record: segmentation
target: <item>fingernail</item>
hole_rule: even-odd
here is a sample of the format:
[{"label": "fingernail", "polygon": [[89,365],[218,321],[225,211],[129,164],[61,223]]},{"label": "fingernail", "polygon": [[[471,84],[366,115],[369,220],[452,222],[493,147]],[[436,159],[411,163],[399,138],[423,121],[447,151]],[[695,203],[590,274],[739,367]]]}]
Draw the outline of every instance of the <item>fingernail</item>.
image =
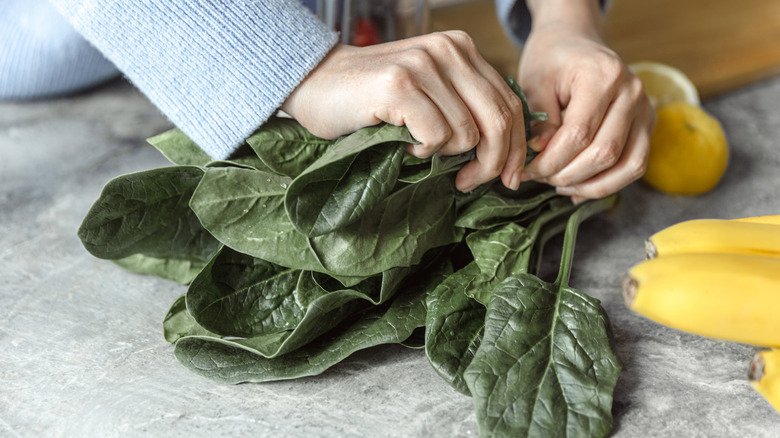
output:
[{"label": "fingernail", "polygon": [[468,193],[474,190],[479,185],[475,184],[471,184],[464,187],[465,188],[460,188],[459,190],[464,193]]},{"label": "fingernail", "polygon": [[578,194],[577,190],[572,187],[557,187],[556,189],[556,193],[563,196],[572,196]]},{"label": "fingernail", "polygon": [[518,189],[521,182],[522,172],[515,172],[512,177],[510,183],[510,187],[508,187],[512,190],[516,190]]},{"label": "fingernail", "polygon": [[541,144],[540,138],[538,136],[532,138],[527,141],[527,146],[533,150],[538,152],[540,148]]}]

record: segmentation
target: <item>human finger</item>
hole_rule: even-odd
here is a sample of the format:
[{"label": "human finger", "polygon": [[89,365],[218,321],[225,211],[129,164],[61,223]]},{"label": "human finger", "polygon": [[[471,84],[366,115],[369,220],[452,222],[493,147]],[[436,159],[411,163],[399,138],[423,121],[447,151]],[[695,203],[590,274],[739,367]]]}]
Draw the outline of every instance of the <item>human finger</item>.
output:
[{"label": "human finger", "polygon": [[607,85],[594,85],[588,86],[579,86],[573,90],[571,100],[565,109],[566,115],[562,119],[562,123],[545,147],[526,168],[524,178],[546,181],[547,178],[563,169],[572,159],[590,145],[597,132],[607,110],[615,96],[615,89]]},{"label": "human finger", "polygon": [[571,186],[559,187],[555,190],[561,195],[570,196],[576,201],[586,198],[593,199],[602,198],[618,191],[640,178],[645,171],[649,154],[650,136],[654,119],[654,113],[650,110],[642,110],[632,124],[623,153],[616,164],[591,178],[581,183]]},{"label": "human finger", "polygon": [[505,185],[510,187],[514,175],[521,169],[525,154],[525,134],[522,116],[522,103],[503,79],[479,54],[472,40],[464,32],[445,32],[442,36],[449,39],[455,44],[442,46],[456,51],[464,57],[452,57],[458,60],[450,71],[453,87],[463,99],[473,116],[479,130],[480,138],[476,148],[476,158],[462,168],[456,179],[456,185],[460,190],[467,191],[500,175]]},{"label": "human finger", "polygon": [[555,186],[569,186],[578,184],[600,173],[616,164],[622,155],[633,122],[639,113],[650,106],[639,85],[636,90],[628,90],[617,97],[613,104],[609,107],[599,128],[591,144],[570,161],[562,170],[546,178],[548,183]]},{"label": "human finger", "polygon": [[527,146],[536,152],[541,152],[547,145],[556,132],[561,128],[563,115],[556,95],[552,84],[541,84],[533,87],[534,92],[527,95],[528,104],[531,110],[543,112],[547,114],[547,120],[534,122],[531,126],[530,138],[527,143]]},{"label": "human finger", "polygon": [[[518,95],[512,90],[501,75],[480,55],[472,41],[468,39],[465,43],[465,52],[474,67],[495,89],[503,99],[505,105],[511,116],[509,127],[508,153],[504,162],[500,175],[502,182],[506,187],[515,190],[519,187],[521,174],[523,169],[526,156],[526,135],[522,101]],[[460,32],[454,32],[452,37],[457,39],[467,34]]]},{"label": "human finger", "polygon": [[405,79],[396,83],[404,91],[403,98],[382,107],[375,115],[378,120],[397,126],[407,126],[411,135],[420,143],[407,146],[407,152],[419,158],[428,158],[452,137],[452,130],[445,117],[431,99],[415,85],[403,83],[409,79]]}]

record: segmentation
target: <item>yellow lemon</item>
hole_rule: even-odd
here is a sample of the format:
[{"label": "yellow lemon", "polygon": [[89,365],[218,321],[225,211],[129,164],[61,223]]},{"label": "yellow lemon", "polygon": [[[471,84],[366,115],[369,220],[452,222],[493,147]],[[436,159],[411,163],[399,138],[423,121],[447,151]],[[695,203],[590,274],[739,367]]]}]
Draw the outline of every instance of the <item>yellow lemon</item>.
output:
[{"label": "yellow lemon", "polygon": [[709,191],[719,182],[727,167],[729,152],[726,138],[720,123],[700,107],[686,102],[672,102],[657,109],[657,120],[651,138],[650,152],[644,180],[649,184],[659,190],[669,194],[694,195]]},{"label": "yellow lemon", "polygon": [[698,92],[694,84],[683,72],[676,68],[659,62],[644,61],[631,64],[629,67],[637,76],[642,81],[645,91],[649,98],[654,108],[659,108],[667,103],[680,101],[695,105],[700,105],[700,100]]}]

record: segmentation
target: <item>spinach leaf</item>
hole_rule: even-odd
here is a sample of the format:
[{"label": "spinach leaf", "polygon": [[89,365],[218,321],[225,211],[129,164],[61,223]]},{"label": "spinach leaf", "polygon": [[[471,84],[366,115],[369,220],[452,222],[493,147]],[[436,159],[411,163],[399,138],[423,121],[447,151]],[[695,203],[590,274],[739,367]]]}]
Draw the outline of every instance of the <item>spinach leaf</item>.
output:
[{"label": "spinach leaf", "polygon": [[430,159],[420,159],[407,154],[404,157],[403,165],[398,180],[405,183],[417,183],[424,179],[459,170],[464,165],[469,161],[476,157],[476,151],[472,150],[453,156],[442,156],[439,154],[434,154]]},{"label": "spinach leaf", "polygon": [[[531,111],[528,105],[526,96],[523,90],[513,77],[506,77],[505,80],[511,89],[520,97],[523,107],[524,122],[525,126],[526,137],[529,138],[531,130],[531,125],[533,121],[546,121],[548,118],[547,113],[541,112],[535,112]],[[533,151],[529,149],[529,154],[533,152]]]},{"label": "spinach leaf", "polygon": [[560,199],[554,190],[548,186],[540,186],[535,183],[521,185],[521,191],[530,196],[514,196],[510,197],[496,190],[500,183],[493,185],[493,189],[469,203],[459,210],[456,222],[456,226],[472,229],[487,229],[502,224],[521,221],[527,216],[534,217],[543,205],[553,199]]},{"label": "spinach leaf", "polygon": [[265,162],[255,155],[253,151],[248,146],[242,145],[229,159],[223,160],[218,160],[212,161],[206,164],[206,167],[236,167],[253,170],[257,170],[269,173],[278,174],[280,173],[265,164]]},{"label": "spinach leaf", "polygon": [[305,311],[305,307],[297,302],[297,290],[300,277],[309,272],[288,268],[236,252],[228,248],[223,248],[208,264],[194,280],[191,284],[186,295],[187,309],[200,324],[215,333],[233,336],[248,337],[261,334],[282,332],[291,330],[298,325]]},{"label": "spinach leaf", "polygon": [[291,268],[324,271],[320,261],[312,254],[306,237],[296,231],[284,212],[284,194],[291,180],[289,177],[244,168],[226,167],[224,168],[208,168],[190,201],[190,206],[205,228],[222,243],[238,251]]},{"label": "spinach leaf", "polygon": [[[234,251],[229,248],[223,248],[202,271],[191,284],[186,295],[187,309],[200,325],[212,332],[234,337],[247,337],[298,330],[303,320],[311,320],[313,324],[320,324],[318,312],[356,300],[363,300],[373,305],[381,304],[395,294],[402,280],[411,272],[411,268],[397,268],[386,271],[381,275],[368,278],[350,288],[344,288],[340,282],[326,275],[303,270],[287,268]],[[330,295],[327,302],[329,307],[323,306],[320,299],[326,295]]]},{"label": "spinach leaf", "polygon": [[159,151],[172,163],[176,165],[181,165],[204,166],[213,160],[211,157],[203,151],[200,147],[178,128],[174,128],[150,138],[146,140]]},{"label": "spinach leaf", "polygon": [[107,259],[120,259],[136,254],[142,254],[149,257],[206,262],[217,251],[219,244],[203,227],[187,205],[193,192],[203,176],[203,170],[193,166],[172,166],[129,174],[113,179],[104,188],[100,196],[89,210],[78,231],[78,235],[86,249],[97,257]]},{"label": "spinach leaf", "polygon": [[224,342],[208,336],[193,336],[180,338],[176,344],[175,355],[184,366],[193,372],[214,381],[232,384],[247,382],[263,382],[317,375],[343,360],[356,351],[388,343],[400,343],[410,338],[418,328],[424,325],[426,312],[424,303],[426,294],[438,284],[448,272],[443,264],[432,270],[425,270],[425,275],[412,275],[401,287],[404,292],[399,294],[389,303],[371,308],[359,314],[357,319],[352,322],[340,325],[330,332],[297,349],[273,358],[264,358],[236,343]]},{"label": "spinach leaf", "polygon": [[266,165],[273,172],[293,178],[297,176],[317,160],[334,141],[320,138],[312,134],[293,119],[278,117],[271,117],[255,132],[246,139],[246,143],[254,150],[256,154]]},{"label": "spinach leaf", "polygon": [[309,238],[298,232],[284,212],[283,198],[289,179],[261,172],[235,168],[208,169],[192,198],[191,205],[204,227],[226,245],[238,251],[287,267],[321,272],[336,276],[372,276],[396,267],[408,267],[419,263],[424,253],[432,248],[455,242],[460,236],[453,225],[454,217],[452,182],[444,175],[400,188],[386,197],[372,210],[366,213],[356,222],[325,235]]},{"label": "spinach leaf", "polygon": [[189,284],[202,269],[207,264],[204,262],[184,259],[164,258],[154,257],[141,254],[135,254],[112,261],[117,265],[132,272],[145,275],[152,275],[182,284]]},{"label": "spinach leaf", "polygon": [[163,332],[165,340],[170,343],[174,343],[179,339],[186,336],[203,336],[218,337],[218,336],[199,325],[186,309],[186,295],[181,295],[171,306],[163,322]]},{"label": "spinach leaf", "polygon": [[425,338],[425,351],[429,362],[438,375],[455,389],[463,394],[470,395],[470,391],[463,377],[464,372],[470,363],[481,341],[486,310],[485,306],[469,297],[466,292],[472,282],[479,274],[479,268],[475,263],[471,263],[449,276],[426,297],[427,308]]},{"label": "spinach leaf", "polygon": [[622,368],[611,347],[610,325],[599,301],[567,285],[570,274],[574,242],[580,221],[613,205],[614,197],[584,204],[569,219],[566,229],[561,267],[555,283],[548,283],[529,273],[519,273],[506,278],[490,296],[482,341],[464,375],[474,401],[481,433],[492,436],[560,436],[565,435],[606,436],[612,428],[611,406],[613,389]]},{"label": "spinach leaf", "polygon": [[473,257],[473,261],[449,277],[429,295],[427,303],[428,313],[426,324],[426,352],[430,363],[440,376],[458,391],[468,395],[470,391],[463,376],[481,342],[485,319],[486,307],[496,287],[506,278],[521,272],[528,272],[534,254],[539,250],[535,244],[540,231],[551,221],[569,214],[576,209],[569,201],[565,203],[551,203],[550,208],[542,214],[527,228],[512,222],[496,228],[474,232],[467,236],[466,241]]},{"label": "spinach leaf", "polygon": [[406,128],[385,124],[360,130],[340,139],[326,150],[322,156],[293,180],[285,198],[286,212],[298,231],[309,237],[319,236],[343,227],[355,221],[364,213],[373,209],[395,186],[403,160],[406,144],[415,142]]},{"label": "spinach leaf", "polygon": [[312,250],[328,272],[344,275],[373,275],[394,267],[413,266],[420,262],[424,254],[431,249],[453,243],[462,238],[462,234],[454,226],[453,187],[450,175],[442,175],[416,184],[407,185],[393,192],[371,211],[363,215],[360,220],[341,229],[309,240]]}]

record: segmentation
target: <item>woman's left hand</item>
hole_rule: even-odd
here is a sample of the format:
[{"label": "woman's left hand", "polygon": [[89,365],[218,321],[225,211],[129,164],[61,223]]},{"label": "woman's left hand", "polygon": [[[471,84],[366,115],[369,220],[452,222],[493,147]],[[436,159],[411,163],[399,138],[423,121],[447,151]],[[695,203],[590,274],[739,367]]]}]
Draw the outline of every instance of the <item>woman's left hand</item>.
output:
[{"label": "woman's left hand", "polygon": [[616,192],[642,176],[646,168],[651,131],[655,120],[655,113],[645,93],[641,82],[620,59],[618,55],[603,44],[597,34],[552,23],[535,27],[524,48],[519,71],[519,82],[527,92],[531,110],[548,112],[548,121],[534,125],[528,146],[539,153],[523,171],[523,180],[533,179],[556,186],[559,194],[570,196],[575,203],[588,198],[600,198]]}]

